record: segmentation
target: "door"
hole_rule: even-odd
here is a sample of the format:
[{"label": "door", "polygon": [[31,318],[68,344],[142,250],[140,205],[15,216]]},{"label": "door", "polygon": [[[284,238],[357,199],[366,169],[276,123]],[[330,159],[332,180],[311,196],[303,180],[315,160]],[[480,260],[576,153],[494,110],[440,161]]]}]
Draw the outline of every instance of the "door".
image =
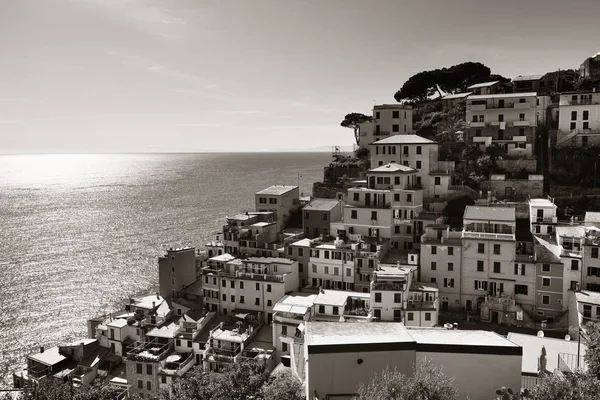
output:
[{"label": "door", "polygon": [[443,300],[445,301],[442,301],[442,311],[448,311],[449,303],[447,300]]},{"label": "door", "polygon": [[494,311],[492,311],[491,314],[491,322],[497,324],[499,319],[499,317],[498,312]]},{"label": "door", "polygon": [[543,209],[538,209],[537,212],[537,222],[542,222],[543,220]]},{"label": "door", "polygon": [[468,312],[472,311],[472,302],[471,300],[467,300],[466,303],[466,311],[468,311]]}]

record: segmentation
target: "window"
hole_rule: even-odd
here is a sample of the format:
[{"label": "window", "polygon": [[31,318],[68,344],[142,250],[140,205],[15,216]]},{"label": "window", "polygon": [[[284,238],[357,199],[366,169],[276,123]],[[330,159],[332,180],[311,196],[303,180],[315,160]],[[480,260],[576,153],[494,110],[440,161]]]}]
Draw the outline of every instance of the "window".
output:
[{"label": "window", "polygon": [[377,211],[372,211],[371,214],[371,220],[377,221],[375,220],[379,219],[377,217]]},{"label": "window", "polygon": [[503,122],[504,120],[504,116],[503,114],[499,114],[498,116],[498,120],[499,122]]},{"label": "window", "polygon": [[[481,129],[476,129],[475,131],[475,135],[476,137],[480,137],[482,132]],[[476,118],[477,117],[474,117],[474,121]],[[474,122],[476,122],[475,120]]]},{"label": "window", "polygon": [[231,280],[233,281],[230,281],[230,287],[234,289],[235,289],[235,281]]},{"label": "window", "polygon": [[542,298],[542,304],[547,305],[551,304],[550,303],[550,296],[548,295],[543,295]]},{"label": "window", "polygon": [[433,271],[437,269],[437,265],[436,262],[431,262],[431,270]]},{"label": "window", "polygon": [[347,277],[351,277],[352,275],[352,270],[351,268],[347,268],[346,271],[346,275]]},{"label": "window", "polygon": [[167,382],[167,377],[164,375],[162,375],[161,378],[161,383],[166,384]]},{"label": "window", "polygon": [[597,247],[592,247],[591,250],[591,258],[599,258],[599,248]]},{"label": "window", "polygon": [[431,254],[435,255],[436,253],[437,255],[437,246],[431,246]]},{"label": "window", "polygon": [[[583,129],[589,129],[589,122],[583,122]],[[587,136],[585,136],[581,138],[584,139],[584,138],[587,139]]]},{"label": "window", "polygon": [[392,124],[392,132],[399,132],[399,126],[398,124],[394,124],[393,126]]},{"label": "window", "polygon": [[222,294],[222,299],[225,303],[227,296],[226,298],[226,294]]},{"label": "window", "polygon": [[437,281],[438,280],[434,277],[433,276],[430,280],[431,283],[436,283]]},{"label": "window", "polygon": [[571,122],[570,125],[570,130],[575,130],[576,128],[576,122]]},{"label": "window", "polygon": [[551,278],[542,278],[542,286],[545,287],[550,287],[551,285]]},{"label": "window", "polygon": [[483,281],[475,280],[474,283],[474,289],[477,290],[482,290],[487,291],[488,285],[487,286],[488,282],[487,281]]},{"label": "window", "polygon": [[525,119],[525,115],[524,113],[520,113],[519,115],[519,119],[520,121],[524,121]]},{"label": "window", "polygon": [[287,337],[287,327],[286,325],[282,325],[282,329],[281,331],[282,335],[286,335]]},{"label": "window", "polygon": [[317,266],[316,264],[312,264],[312,271],[313,273],[317,273]]},{"label": "window", "polygon": [[416,154],[418,155],[422,154],[422,146],[416,146]]},{"label": "window", "polygon": [[309,212],[305,212],[304,220],[305,218],[305,220],[309,220],[310,218],[310,214]]},{"label": "window", "polygon": [[453,256],[454,254],[454,247],[450,246],[448,248],[448,254],[449,256]]},{"label": "window", "polygon": [[588,267],[587,272],[587,276],[593,276],[600,277],[600,268],[596,267]]},{"label": "window", "polygon": [[239,287],[240,289],[244,289],[244,282],[242,281],[240,282],[239,283]]},{"label": "window", "polygon": [[584,110],[583,113],[583,120],[588,120],[589,118],[589,112],[588,110]]},{"label": "window", "polygon": [[421,161],[417,160],[419,161],[416,161],[416,169],[421,169],[422,167]]},{"label": "window", "polygon": [[338,315],[339,313],[339,307],[335,306],[333,308],[333,315]]},{"label": "window", "polygon": [[146,389],[149,391],[153,390],[152,389],[152,385],[151,381],[147,381],[146,384]]},{"label": "window", "polygon": [[478,260],[477,263],[477,271],[479,272],[483,272],[484,270],[484,261],[480,260]]},{"label": "window", "polygon": [[578,271],[579,269],[579,267],[578,260],[571,260],[571,270]]},{"label": "window", "polygon": [[402,301],[402,294],[400,293],[394,293],[394,303],[401,303]]},{"label": "window", "polygon": [[454,269],[453,262],[449,262],[448,265],[448,271],[453,271]]},{"label": "window", "polygon": [[452,278],[444,278],[444,287],[454,287],[454,279]]},{"label": "window", "polygon": [[325,312],[325,306],[323,305],[319,305],[319,312],[320,314],[324,314]]},{"label": "window", "polygon": [[143,381],[139,380],[138,381],[138,389],[143,389]]},{"label": "window", "polygon": [[485,253],[485,244],[483,243],[478,243],[478,253],[482,254]]},{"label": "window", "polygon": [[409,155],[409,147],[407,146],[403,146],[403,155]]},{"label": "window", "polygon": [[152,364],[147,364],[146,367],[146,372],[148,375],[152,375],[153,371]]},{"label": "window", "polygon": [[515,284],[515,294],[526,295],[528,295],[528,286],[526,285],[519,284]]},{"label": "window", "polygon": [[525,275],[525,264],[515,264],[514,273],[516,275]]},{"label": "window", "polygon": [[577,111],[572,111],[571,114],[571,119],[572,121],[576,121],[577,119]]},{"label": "window", "polygon": [[380,303],[381,301],[381,293],[375,293],[375,302]]},{"label": "window", "polygon": [[441,177],[435,177],[434,180],[434,185],[438,186],[441,185]]},{"label": "window", "polygon": [[234,303],[235,303],[235,296],[233,295],[231,295],[231,302]]},{"label": "window", "polygon": [[244,296],[240,296],[239,301],[239,303],[243,304],[244,302]]},{"label": "window", "polygon": [[143,372],[143,365],[141,363],[137,363],[136,366],[136,370],[137,374],[142,374]]},{"label": "window", "polygon": [[360,194],[358,193],[354,193],[353,196],[353,200],[355,201],[359,201],[360,199]]},{"label": "window", "polygon": [[255,305],[259,306],[260,304],[260,298],[256,297],[258,298],[255,298]]},{"label": "window", "polygon": [[226,287],[226,280],[222,280],[222,287]]},{"label": "window", "polygon": [[426,312],[425,315],[425,321],[431,321],[431,314],[430,312]]},{"label": "window", "polygon": [[351,219],[357,219],[357,210],[351,210]]},{"label": "window", "polygon": [[524,98],[520,98],[519,101],[519,103],[525,103],[526,101],[526,99]]},{"label": "window", "polygon": [[493,250],[495,255],[500,255],[501,253],[501,245],[499,244],[494,244],[494,250]]},{"label": "window", "polygon": [[303,255],[303,250],[302,248],[298,248],[298,256],[302,257]]},{"label": "window", "polygon": [[324,266],[324,274],[327,275],[329,274],[329,266]]},{"label": "window", "polygon": [[414,321],[414,314],[412,312],[408,312],[410,313],[407,313],[407,320],[410,321]]},{"label": "window", "polygon": [[493,267],[493,272],[496,273],[501,273],[501,263],[499,262],[494,262]]},{"label": "window", "polygon": [[399,202],[400,200],[400,195],[399,193],[395,193],[394,196],[394,200],[395,202]]},{"label": "window", "polygon": [[259,197],[259,203],[264,204],[266,204],[267,200],[266,202],[266,198],[261,197],[260,199]]},{"label": "window", "polygon": [[584,303],[583,308],[583,317],[586,318],[591,319],[591,305],[585,305]]},{"label": "window", "polygon": [[392,118],[396,119],[399,118],[399,111],[392,111]]},{"label": "window", "polygon": [[550,264],[542,264],[542,272],[550,272],[551,270]]},{"label": "window", "polygon": [[479,122],[485,122],[485,118],[484,115],[479,115]]},{"label": "window", "polygon": [[525,135],[525,128],[521,127],[519,129],[519,135],[521,136]]},{"label": "window", "polygon": [[339,274],[339,267],[334,267],[333,270],[333,274],[334,276],[338,276]]}]

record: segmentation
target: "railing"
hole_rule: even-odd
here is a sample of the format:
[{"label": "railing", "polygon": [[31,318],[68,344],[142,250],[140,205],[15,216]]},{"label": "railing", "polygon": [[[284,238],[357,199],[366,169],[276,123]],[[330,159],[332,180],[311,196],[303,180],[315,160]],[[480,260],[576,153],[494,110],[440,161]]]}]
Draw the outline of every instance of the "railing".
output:
[{"label": "railing", "polygon": [[535,222],[542,223],[557,223],[557,217],[533,217],[535,220]]},{"label": "railing", "polygon": [[585,105],[600,104],[600,102],[596,100],[588,99],[583,99],[579,100],[572,100],[568,101],[568,104],[571,105]]},{"label": "railing", "polygon": [[161,360],[167,356],[173,349],[173,340],[170,340],[168,344],[160,344],[154,340],[150,342],[139,341],[127,347],[127,359],[134,360],[156,361]]},{"label": "railing", "polygon": [[515,234],[493,233],[479,232],[467,231],[463,231],[462,238],[471,239],[477,239],[500,240],[515,240]]},{"label": "railing", "polygon": [[558,369],[563,372],[573,372],[579,368],[580,369],[585,372],[588,368],[587,364],[586,364],[584,356],[580,355],[579,358],[576,354],[564,353],[558,353]]},{"label": "railing", "polygon": [[377,259],[378,259],[381,254],[381,250],[376,251],[374,252],[359,250],[358,252],[357,250],[356,257],[368,258]]},{"label": "railing", "polygon": [[448,189],[452,191],[460,191],[464,192],[468,195],[475,198],[479,198],[479,193],[475,190],[465,185],[450,185],[449,184]]},{"label": "railing", "polygon": [[518,120],[513,122],[512,125],[516,127],[521,127],[530,126],[531,124],[531,122],[527,120]]},{"label": "railing", "polygon": [[524,263],[533,262],[534,260],[534,255],[532,254],[516,254],[515,257],[515,261],[518,262]]},{"label": "railing", "polygon": [[239,278],[251,280],[263,281],[276,282],[284,282],[284,275],[275,275],[263,274],[253,273],[242,271],[238,271],[236,275]]},{"label": "railing", "polygon": [[407,307],[407,309],[415,310],[418,309],[436,309],[436,302],[432,301],[409,301]]},{"label": "railing", "polygon": [[510,297],[506,297],[490,295],[486,296],[486,303],[496,304],[500,304],[506,306],[515,306],[516,302],[514,298]]},{"label": "railing", "polygon": [[403,285],[401,284],[396,284],[381,282],[377,282],[372,284],[372,290],[377,291],[403,291]]}]

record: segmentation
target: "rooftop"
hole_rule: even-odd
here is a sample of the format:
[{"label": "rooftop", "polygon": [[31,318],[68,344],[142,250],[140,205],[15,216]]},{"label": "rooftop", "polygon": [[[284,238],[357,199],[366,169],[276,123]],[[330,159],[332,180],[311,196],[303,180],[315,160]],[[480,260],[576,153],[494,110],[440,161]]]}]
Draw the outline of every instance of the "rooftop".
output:
[{"label": "rooftop", "polygon": [[84,346],[86,346],[93,343],[97,341],[97,339],[96,339],[83,338],[70,343],[59,347],[76,347],[81,345],[83,342]]},{"label": "rooftop", "polygon": [[349,297],[361,298],[366,299],[370,299],[370,294],[368,293],[347,291],[322,289],[320,293],[318,293],[316,298],[313,304],[328,305],[343,307]]},{"label": "rooftop", "polygon": [[440,99],[442,100],[448,100],[464,98],[472,94],[472,92],[467,92],[463,93],[459,93],[451,94],[445,96]]},{"label": "rooftop", "polygon": [[407,275],[411,273],[412,269],[409,267],[399,267],[396,265],[385,265],[379,264],[379,269],[375,270],[373,273],[377,275],[378,278],[388,278],[399,277],[406,278]]},{"label": "rooftop", "polygon": [[209,257],[209,261],[220,262],[228,262],[233,260],[237,257],[235,257],[228,253],[226,253],[210,258]]},{"label": "rooftop", "polygon": [[301,314],[305,314],[308,308],[312,307],[318,295],[304,292],[293,292],[284,296],[278,300],[273,308],[273,311],[285,312],[290,313]]},{"label": "rooftop", "polygon": [[559,246],[534,235],[534,246],[536,258],[536,262],[549,263],[561,263],[561,259],[558,255],[560,254],[560,250]]},{"label": "rooftop", "polygon": [[241,213],[235,215],[226,217],[227,219],[228,220],[245,221],[257,216],[246,213]]},{"label": "rooftop", "polygon": [[522,81],[539,80],[544,76],[542,75],[529,75],[525,76],[519,75],[513,79],[513,82],[518,81]]},{"label": "rooftop", "polygon": [[418,282],[414,281],[412,281],[410,287],[410,291],[431,292],[435,292],[439,291],[437,283]]},{"label": "rooftop", "polygon": [[308,204],[304,208],[304,210],[327,211],[331,210],[340,204],[340,200],[330,199],[325,199],[315,198]]},{"label": "rooftop", "polygon": [[401,172],[406,173],[413,172],[417,172],[417,170],[408,166],[407,166],[393,162],[371,169],[367,172],[374,173],[379,173],[383,172],[386,173]]},{"label": "rooftop", "polygon": [[153,294],[151,295],[147,295],[140,297],[134,297],[132,305],[139,308],[146,309],[151,309],[155,306],[160,304],[165,300],[157,294]]},{"label": "rooftop", "polygon": [[537,97],[537,93],[535,92],[527,92],[525,93],[508,93],[500,94],[478,95],[473,95],[469,96],[468,100],[482,100],[486,99],[507,98],[514,98],[533,97]]},{"label": "rooftop", "polygon": [[59,347],[53,347],[48,349],[47,349],[42,353],[33,354],[28,356],[29,359],[34,360],[38,362],[46,365],[51,366],[55,365],[67,359],[59,353]]},{"label": "rooftop", "polygon": [[381,105],[376,105],[375,104],[374,109],[405,109],[409,110],[412,109],[412,106],[401,104],[379,104]]},{"label": "rooftop", "polygon": [[552,208],[556,207],[553,202],[548,199],[536,198],[534,199],[530,199],[529,202],[530,205],[536,207],[552,207]]},{"label": "rooftop", "polygon": [[355,344],[392,343],[412,342],[414,341],[405,326],[401,323],[353,323],[349,324],[344,322],[308,322],[307,325],[305,339],[308,346],[344,345]]},{"label": "rooftop", "polygon": [[485,82],[472,85],[467,88],[468,89],[474,89],[479,88],[490,87],[500,82],[498,81],[491,81],[489,82]]},{"label": "rooftop", "polygon": [[[511,332],[508,332],[507,339],[523,348],[522,365],[521,373],[531,373],[536,374],[539,372],[538,367],[538,361],[541,354],[542,347],[545,347],[547,355],[547,365],[546,369],[551,372],[559,368],[558,361],[558,353],[578,354],[578,345],[577,341],[570,341],[562,339],[550,338]],[[581,343],[581,355],[584,355],[586,351],[586,346]]]},{"label": "rooftop", "polygon": [[391,136],[375,142],[370,144],[380,145],[403,144],[435,144],[436,142],[426,138],[413,134],[401,134],[397,135]]},{"label": "rooftop", "polygon": [[250,257],[242,261],[244,262],[255,263],[270,264],[274,263],[279,264],[292,264],[296,261],[285,258],[273,257]]},{"label": "rooftop", "polygon": [[581,238],[585,237],[585,227],[581,226],[557,226],[555,230],[558,236],[572,237]]},{"label": "rooftop", "polygon": [[291,245],[301,247],[310,247],[313,240],[305,238],[294,242],[289,245]]},{"label": "rooftop", "polygon": [[279,196],[287,193],[295,189],[298,189],[298,186],[276,185],[274,185],[270,187],[262,190],[256,193],[256,195],[274,195]]},{"label": "rooftop", "polygon": [[583,290],[575,293],[577,301],[580,302],[589,304],[600,305],[600,294],[599,292],[587,291],[583,291]]},{"label": "rooftop", "polygon": [[441,328],[412,328],[407,331],[417,343],[431,345],[437,344],[449,346],[457,345],[478,346],[511,347],[520,347],[495,332],[479,330],[449,330]]},{"label": "rooftop", "polygon": [[592,212],[588,211],[585,213],[584,222],[588,223],[600,223],[600,212]]},{"label": "rooftop", "polygon": [[147,333],[146,336],[165,338],[169,338],[170,339],[175,337],[177,332],[180,327],[177,323],[172,323],[170,324],[166,324],[159,328],[154,328]]},{"label": "rooftop", "polygon": [[108,327],[117,328],[121,328],[127,325],[127,320],[123,318],[118,318],[120,319],[114,319],[106,324]]},{"label": "rooftop", "polygon": [[515,208],[492,207],[467,206],[464,213],[464,219],[478,220],[493,221],[501,221],[514,222],[516,217]]},{"label": "rooftop", "polygon": [[274,222],[268,223],[270,222],[258,222],[251,225],[249,226],[254,227],[264,227],[270,225],[275,224]]}]

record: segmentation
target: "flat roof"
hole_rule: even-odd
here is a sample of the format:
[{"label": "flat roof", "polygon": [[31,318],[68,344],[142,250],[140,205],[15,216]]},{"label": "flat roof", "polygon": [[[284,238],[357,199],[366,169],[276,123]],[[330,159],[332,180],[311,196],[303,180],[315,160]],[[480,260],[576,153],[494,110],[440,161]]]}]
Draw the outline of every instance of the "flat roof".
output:
[{"label": "flat roof", "polygon": [[331,210],[340,204],[340,201],[335,199],[327,199],[315,198],[308,204],[303,208],[304,210],[327,211]]},{"label": "flat roof", "polygon": [[522,76],[524,75],[519,75],[513,79],[513,83],[515,81],[524,81],[535,80],[539,80],[544,76],[542,75],[530,75]]},{"label": "flat roof", "polygon": [[392,343],[409,343],[414,341],[404,324],[391,322],[385,323],[357,323],[335,322],[318,322],[314,321],[307,323],[305,339],[308,346],[326,346],[330,345],[339,346],[345,346],[355,344]]},{"label": "flat roof", "polygon": [[409,166],[407,166],[393,162],[371,169],[367,172],[372,173],[392,173],[397,172],[408,173],[417,172],[417,170]]},{"label": "flat roof", "polygon": [[478,95],[471,95],[468,100],[490,99],[501,98],[514,98],[533,97],[537,97],[537,93],[535,92],[526,92],[524,93],[508,93],[500,94]]},{"label": "flat roof", "polygon": [[406,277],[406,275],[410,274],[412,270],[410,267],[399,267],[396,265],[388,264],[390,265],[382,265],[380,262],[379,269],[373,271],[373,274],[375,274],[379,277],[384,278],[390,278],[395,276],[399,276]]},{"label": "flat roof", "polygon": [[474,92],[466,92],[464,93],[460,93],[450,94],[445,96],[440,99],[442,100],[448,100],[455,99],[464,98],[472,94]]},{"label": "flat roof", "polygon": [[85,346],[93,343],[97,341],[97,339],[82,338],[82,339],[77,340],[65,345],[58,347],[75,347],[80,346],[83,342],[84,346]]},{"label": "flat roof", "polygon": [[403,109],[412,110],[412,106],[403,104],[382,104],[378,105],[376,105],[375,104],[374,109]]},{"label": "flat roof", "polygon": [[256,217],[256,215],[252,215],[245,213],[241,213],[231,216],[229,216],[225,219],[229,220],[244,221]]},{"label": "flat roof", "polygon": [[249,226],[252,227],[264,227],[270,225],[275,224],[275,222],[258,222],[251,225]]},{"label": "flat roof", "polygon": [[475,84],[468,87],[467,89],[473,89],[477,88],[490,87],[500,82],[498,81],[491,81],[487,82],[484,82]]},{"label": "flat roof", "polygon": [[[546,369],[551,372],[558,368],[558,357],[559,353],[566,353],[576,355],[578,352],[578,342],[562,339],[551,338],[525,334],[509,332],[506,339],[524,348],[523,349],[522,364],[521,373],[530,373],[535,374],[539,373],[538,362],[543,347],[545,347],[547,364]],[[583,356],[586,351],[586,347],[582,342],[581,347],[581,355]]]},{"label": "flat roof", "polygon": [[402,144],[435,144],[436,142],[418,135],[412,134],[400,134],[394,135],[380,140],[370,144],[377,145]]},{"label": "flat roof", "polygon": [[154,302],[154,306],[161,304],[164,300],[162,297],[156,294],[151,294],[153,295],[148,295],[140,297],[135,297],[133,298],[134,302],[132,305],[136,307],[147,309],[149,309],[153,308],[153,304]]},{"label": "flat roof", "polygon": [[208,261],[223,262],[228,262],[233,260],[237,257],[235,257],[228,253],[223,253],[225,254],[218,255],[208,259],[210,260]]},{"label": "flat roof", "polygon": [[256,193],[256,195],[277,195],[277,196],[285,194],[295,189],[298,189],[298,186],[277,185],[273,185]]},{"label": "flat roof", "polygon": [[28,358],[36,361],[46,365],[52,366],[57,364],[67,359],[59,353],[59,347],[53,347],[48,349],[47,349],[42,353],[33,354],[28,356]]},{"label": "flat roof", "polygon": [[583,291],[576,292],[575,295],[578,302],[587,303],[589,304],[600,305],[600,293],[598,292],[589,291],[585,290],[581,290]]},{"label": "flat roof", "polygon": [[337,290],[322,289],[314,301],[314,304],[329,305],[336,306],[340,307],[344,305],[349,297],[353,297],[366,299],[370,299],[370,294],[368,293]]},{"label": "flat roof", "polygon": [[556,226],[555,230],[558,236],[577,237],[582,238],[580,237],[585,237],[585,227],[581,226]]},{"label": "flat roof", "polygon": [[278,300],[273,308],[274,311],[286,312],[300,314],[305,314],[308,308],[312,307],[317,296],[316,294],[312,294],[304,292],[294,292],[287,295],[285,295],[280,299]]},{"label": "flat roof", "polygon": [[146,336],[165,338],[175,338],[177,330],[181,327],[176,323],[170,323],[172,324],[164,325],[158,329],[158,327],[154,328],[147,333]]},{"label": "flat roof", "polygon": [[529,200],[529,204],[536,207],[549,207],[553,208],[555,207],[554,203],[549,200],[550,199],[534,198],[536,199],[531,199]]},{"label": "flat roof", "polygon": [[438,284],[436,283],[421,282],[413,281],[410,286],[410,291],[434,292],[438,292]]},{"label": "flat roof", "polygon": [[292,242],[294,243],[290,243],[290,245],[302,247],[310,247],[312,242],[312,240],[307,238]]},{"label": "flat roof", "polygon": [[106,324],[109,327],[117,328],[121,328],[127,325],[127,320],[123,318],[118,318],[120,319],[114,319]]},{"label": "flat roof", "polygon": [[516,217],[515,208],[507,207],[508,208],[499,207],[471,206],[467,206],[464,213],[464,219],[480,220],[491,221],[503,221],[514,222]]},{"label": "flat roof", "polygon": [[438,345],[452,346],[457,345],[480,346],[507,347],[519,347],[518,345],[508,340],[495,332],[479,330],[460,330],[456,329],[450,330],[442,328],[411,328],[408,331],[417,344]]},{"label": "flat roof", "polygon": [[275,257],[250,257],[241,261],[243,262],[260,263],[269,264],[273,263],[282,264],[292,264],[296,261],[285,258]]}]

